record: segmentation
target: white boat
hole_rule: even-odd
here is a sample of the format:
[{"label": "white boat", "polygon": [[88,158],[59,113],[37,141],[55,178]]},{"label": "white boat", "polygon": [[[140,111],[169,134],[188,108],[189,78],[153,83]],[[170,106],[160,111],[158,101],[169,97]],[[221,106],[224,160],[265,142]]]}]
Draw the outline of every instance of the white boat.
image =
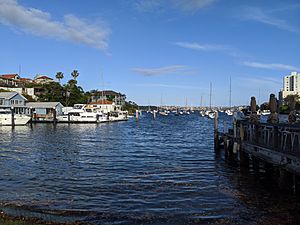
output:
[{"label": "white boat", "polygon": [[67,112],[67,114],[61,116],[57,116],[57,121],[59,122],[88,123],[93,123],[108,122],[108,120],[107,115],[104,114],[100,112],[98,108],[85,108],[85,105],[77,104],[79,105],[74,105],[74,108],[71,110]]},{"label": "white boat", "polygon": [[163,116],[168,116],[168,113],[165,111],[159,111],[159,114]]},{"label": "white boat", "polygon": [[[12,124],[12,118],[11,111],[9,110],[1,110],[0,113],[0,125],[9,126],[13,125]],[[30,121],[31,117],[23,114],[14,114],[14,125],[25,125]]]},{"label": "white boat", "polygon": [[108,121],[112,122],[119,121],[127,121],[128,119],[128,112],[126,111],[113,111],[115,112],[110,112],[108,117]]},{"label": "white boat", "polygon": [[228,108],[225,112],[228,116],[232,116],[233,114],[233,112],[229,109]]},{"label": "white boat", "polygon": [[208,117],[212,119],[216,118],[215,117],[215,112],[212,111],[208,113]]},{"label": "white boat", "polygon": [[270,110],[262,110],[260,114],[264,116],[269,115],[271,114]]},{"label": "white boat", "polygon": [[203,118],[205,116],[205,112],[204,111],[200,111],[200,114]]}]

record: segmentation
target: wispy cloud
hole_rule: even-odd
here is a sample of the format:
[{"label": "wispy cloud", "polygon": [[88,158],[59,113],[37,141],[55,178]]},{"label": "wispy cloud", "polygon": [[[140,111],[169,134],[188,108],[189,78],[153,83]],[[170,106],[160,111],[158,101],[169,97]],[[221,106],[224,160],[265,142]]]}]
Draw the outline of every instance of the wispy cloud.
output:
[{"label": "wispy cloud", "polygon": [[195,42],[175,42],[173,44],[179,47],[185,48],[197,51],[205,51],[210,52],[208,51],[215,52],[219,52],[235,57],[240,57],[245,54],[239,52],[239,51],[230,46],[226,45],[214,44],[203,44]]},{"label": "wispy cloud", "polygon": [[265,77],[261,78],[263,77],[258,78],[252,77],[244,77],[239,79],[247,83],[255,86],[256,85],[260,86],[267,85],[267,84],[270,85],[281,85],[282,83],[282,79],[273,78],[267,77]]},{"label": "wispy cloud", "polygon": [[135,6],[138,11],[143,12],[151,12],[164,11],[165,9],[169,9],[171,8],[185,12],[195,12],[216,2],[216,0],[163,0],[165,1],[157,0],[139,0],[135,2]]},{"label": "wispy cloud", "polygon": [[139,74],[146,76],[156,76],[160,75],[177,74],[184,74],[182,75],[192,74],[193,72],[187,66],[183,65],[173,65],[169,66],[162,67],[156,68],[132,68],[131,70]]},{"label": "wispy cloud", "polygon": [[257,62],[253,62],[246,61],[242,62],[243,65],[255,68],[269,69],[280,70],[300,70],[300,68],[291,65],[281,64],[273,63],[269,64]]},{"label": "wispy cloud", "polygon": [[268,11],[263,11],[262,9],[254,7],[246,7],[243,11],[242,18],[247,20],[251,20],[269,25],[276,27],[280,29],[285,30],[296,33],[300,33],[300,29],[291,25],[285,20],[277,18],[273,15],[271,15],[272,10]]},{"label": "wispy cloud", "polygon": [[146,84],[137,84],[138,86],[147,87],[152,87],[163,88],[178,89],[195,90],[205,90],[203,89],[202,89],[198,86],[183,85],[169,84],[152,83],[148,83]]},{"label": "wispy cloud", "polygon": [[193,43],[189,42],[175,42],[174,44],[177,46],[190,49],[204,51],[221,51],[228,50],[228,47],[226,47],[222,45],[217,45],[205,44],[201,44],[194,42]]},{"label": "wispy cloud", "polygon": [[106,25],[101,21],[91,23],[70,14],[64,16],[63,21],[57,21],[52,18],[50,13],[34,8],[27,8],[21,5],[15,0],[0,0],[0,24],[37,36],[41,36],[54,39],[70,41],[94,47],[101,50],[107,50],[108,46],[108,39],[110,31]]}]

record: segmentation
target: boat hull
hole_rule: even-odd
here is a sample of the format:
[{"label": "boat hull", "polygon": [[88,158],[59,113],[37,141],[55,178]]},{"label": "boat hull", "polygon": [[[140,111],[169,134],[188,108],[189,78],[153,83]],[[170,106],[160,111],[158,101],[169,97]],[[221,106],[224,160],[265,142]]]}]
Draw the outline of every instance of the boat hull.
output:
[{"label": "boat hull", "polygon": [[[24,115],[15,114],[14,117],[14,125],[18,126],[25,125],[30,121],[31,117]],[[11,126],[12,124],[12,118],[11,114],[5,114],[0,116],[0,125],[5,126]]]}]

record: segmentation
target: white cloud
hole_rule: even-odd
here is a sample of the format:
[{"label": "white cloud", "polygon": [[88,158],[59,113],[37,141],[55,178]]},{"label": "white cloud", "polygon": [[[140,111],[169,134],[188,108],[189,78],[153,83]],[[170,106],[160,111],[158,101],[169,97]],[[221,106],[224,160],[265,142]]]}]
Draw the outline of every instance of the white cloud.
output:
[{"label": "white cloud", "polygon": [[131,70],[139,74],[141,74],[145,76],[154,76],[172,74],[190,74],[194,72],[190,71],[188,67],[184,65],[170,65],[172,66],[168,66],[156,68],[132,68]]},{"label": "white cloud", "polygon": [[201,44],[194,42],[193,43],[189,42],[175,42],[174,44],[177,46],[194,50],[211,51],[221,51],[228,50],[229,48],[222,45],[217,45],[205,44]]},{"label": "white cloud", "polygon": [[183,85],[169,84],[150,83],[146,83],[148,84],[137,84],[138,86],[147,87],[154,87],[163,88],[178,89],[195,90],[204,90],[196,86]]},{"label": "white cloud", "polygon": [[172,8],[178,10],[186,12],[195,12],[216,2],[216,0],[163,0],[165,1],[157,0],[139,0],[135,2],[135,6],[138,11],[143,12],[152,12],[163,11],[164,9],[168,9]]},{"label": "white cloud", "polygon": [[255,68],[271,69],[278,70],[300,70],[298,67],[293,66],[284,64],[280,64],[274,63],[268,64],[257,62],[252,62],[246,61],[241,63],[243,64],[243,65]]},{"label": "white cloud", "polygon": [[171,2],[173,3],[176,8],[185,11],[196,11],[203,8],[208,6],[215,2],[217,0],[172,0]]},{"label": "white cloud", "polygon": [[90,23],[73,15],[64,15],[64,18],[62,22],[53,20],[50,13],[33,8],[27,8],[17,3],[17,0],[0,0],[0,24],[6,25],[14,29],[17,29],[29,34],[51,38],[59,40],[65,40],[91,46],[104,51],[108,49],[108,38],[110,31],[104,23],[100,21],[94,23]]},{"label": "white cloud", "polygon": [[291,25],[286,21],[282,19],[277,18],[271,15],[269,14],[271,13],[266,12],[259,8],[251,7],[246,7],[242,16],[242,17],[247,20],[251,20],[255,21],[269,25],[276,27],[280,29],[285,30],[296,33],[300,33],[300,31],[298,28],[294,27]]}]

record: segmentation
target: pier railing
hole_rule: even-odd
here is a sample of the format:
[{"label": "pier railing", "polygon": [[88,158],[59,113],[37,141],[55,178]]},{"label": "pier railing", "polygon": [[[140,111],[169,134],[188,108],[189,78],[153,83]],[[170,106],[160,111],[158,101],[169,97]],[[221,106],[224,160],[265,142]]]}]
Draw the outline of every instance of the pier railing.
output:
[{"label": "pier railing", "polygon": [[237,123],[237,135],[240,139],[249,143],[277,151],[285,152],[296,153],[300,155],[300,125],[279,124],[261,123],[251,123],[247,121],[239,120]]}]

